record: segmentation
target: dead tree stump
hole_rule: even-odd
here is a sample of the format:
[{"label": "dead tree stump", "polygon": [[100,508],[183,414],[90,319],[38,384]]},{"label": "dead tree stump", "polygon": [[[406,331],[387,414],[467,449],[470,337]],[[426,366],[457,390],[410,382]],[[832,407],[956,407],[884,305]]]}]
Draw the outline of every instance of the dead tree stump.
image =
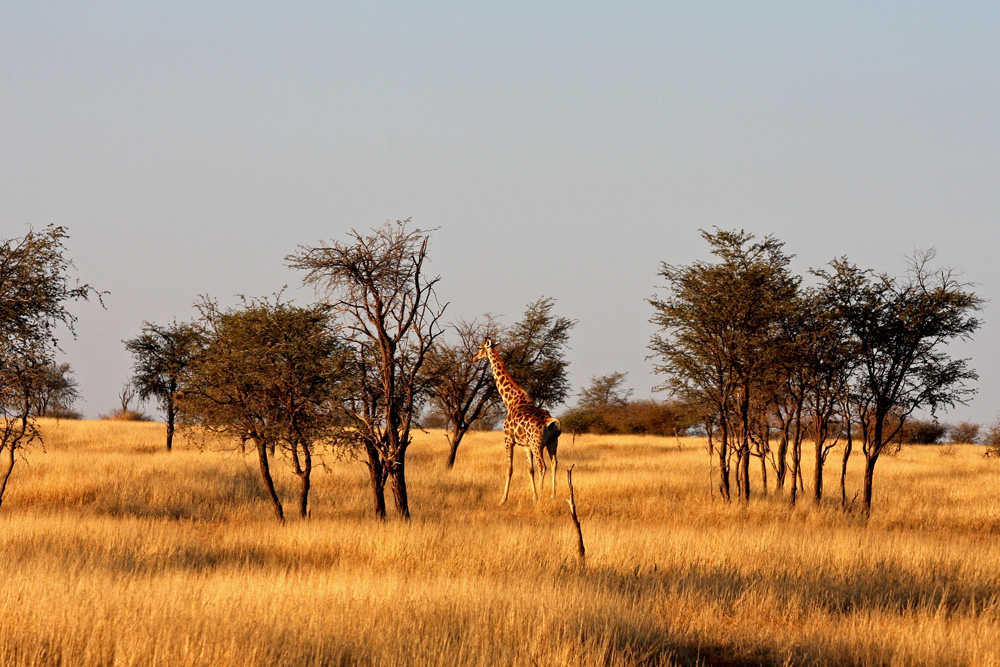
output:
[{"label": "dead tree stump", "polygon": [[567,480],[569,492],[569,498],[567,502],[569,506],[572,520],[575,527],[577,538],[578,558],[581,566],[585,565],[585,548],[582,534],[580,520],[579,522],[575,501],[574,490],[572,480],[572,472],[575,464],[570,466],[567,472]]}]

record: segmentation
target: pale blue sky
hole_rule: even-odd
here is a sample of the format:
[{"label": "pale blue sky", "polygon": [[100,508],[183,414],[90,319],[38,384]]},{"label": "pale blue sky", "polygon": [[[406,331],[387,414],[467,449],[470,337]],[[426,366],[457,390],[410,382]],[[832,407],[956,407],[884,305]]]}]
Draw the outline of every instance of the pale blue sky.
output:
[{"label": "pale blue sky", "polygon": [[[266,295],[287,284],[303,299],[311,298],[282,260],[299,245],[343,237],[346,230],[411,216],[418,227],[436,227],[431,256],[452,319],[492,311],[511,321],[542,294],[558,299],[558,313],[580,320],[571,340],[570,369],[577,390],[593,375],[625,370],[639,397],[657,382],[646,363],[650,307],[660,261],[683,264],[707,256],[698,228],[735,227],[785,240],[800,272],[843,254],[864,267],[900,273],[913,249],[937,246],[940,264],[959,268],[993,302],[1000,293],[1000,5],[993,3],[400,3],[0,2],[0,234],[7,238],[52,221],[70,228],[69,248],[83,279],[110,292],[106,310],[80,305],[79,339],[64,346],[82,384],[88,416],[111,408],[132,364],[120,341],[136,334],[143,320],[188,319],[197,296]],[[990,421],[1000,410],[993,303],[975,343],[957,348],[983,375],[975,402],[943,418]]]}]

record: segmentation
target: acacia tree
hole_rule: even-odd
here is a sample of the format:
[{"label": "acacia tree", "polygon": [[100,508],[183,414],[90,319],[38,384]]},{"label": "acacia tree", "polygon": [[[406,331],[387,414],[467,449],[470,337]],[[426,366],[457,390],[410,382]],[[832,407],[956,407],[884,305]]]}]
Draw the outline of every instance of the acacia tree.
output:
[{"label": "acacia tree", "polygon": [[33,409],[34,414],[39,417],[75,417],[79,414],[74,412],[72,407],[76,400],[80,398],[77,381],[73,376],[73,372],[69,363],[63,363],[49,362],[42,371],[42,376],[36,392],[36,400]]},{"label": "acacia tree", "polygon": [[307,516],[315,442],[336,436],[337,403],[343,399],[345,370],[341,346],[330,331],[328,317],[320,307],[303,308],[283,303],[277,297],[274,302],[252,301],[240,308],[224,310],[207,298],[197,305],[201,317],[193,325],[200,344],[181,374],[179,400],[184,424],[197,426],[242,442],[252,441],[257,451],[262,480],[277,519],[284,521],[284,511],[270,472],[269,450],[279,449],[287,453],[300,482],[298,510],[302,518]]},{"label": "acacia tree", "polygon": [[[854,365],[847,326],[839,319],[835,296],[822,289],[814,289],[806,292],[800,302],[803,324],[802,334],[803,344],[800,348],[796,364],[800,368],[804,383],[806,408],[811,425],[810,431],[814,442],[814,501],[821,502],[824,486],[823,470],[829,454],[838,442],[844,430],[841,408]],[[834,425],[839,418],[841,425]]]},{"label": "acacia tree", "polygon": [[801,486],[801,450],[804,432],[803,422],[806,400],[807,386],[805,369],[798,363],[806,345],[806,316],[802,308],[792,308],[783,322],[781,339],[784,352],[781,357],[782,369],[779,375],[771,402],[771,413],[775,420],[779,438],[774,463],[777,490],[784,490],[789,470],[789,454],[791,458],[790,468],[791,478],[790,498],[793,505],[796,501],[798,490]]},{"label": "acacia tree", "polygon": [[626,388],[627,372],[614,372],[601,376],[591,377],[590,384],[580,391],[578,403],[562,417],[564,427],[574,431],[604,433],[629,432],[629,400],[633,390]]},{"label": "acacia tree", "polygon": [[452,468],[459,443],[466,432],[484,421],[491,421],[503,414],[504,404],[497,393],[490,364],[473,363],[472,359],[484,339],[500,340],[501,356],[508,371],[527,392],[536,405],[553,407],[567,399],[569,384],[565,356],[569,333],[576,321],[554,314],[555,299],[542,297],[527,306],[520,320],[506,329],[492,315],[486,315],[484,321],[460,322],[454,326],[459,339],[454,343],[438,343],[430,350],[424,374],[428,381],[431,405],[445,417],[450,443],[448,466]]},{"label": "acacia tree", "polygon": [[736,388],[736,376],[732,357],[728,352],[725,342],[730,323],[721,311],[711,306],[720,287],[713,278],[714,270],[710,265],[698,263],[689,267],[662,264],[660,275],[666,279],[671,293],[664,299],[653,298],[649,301],[656,311],[651,321],[660,327],[662,332],[654,335],[650,345],[655,372],[666,374],[666,380],[659,388],[690,403],[702,406],[712,453],[716,455],[720,472],[719,491],[724,500],[729,501],[731,497],[731,432],[729,407]]},{"label": "acacia tree", "polygon": [[915,254],[905,277],[898,278],[861,270],[844,259],[832,261],[830,268],[816,273],[826,281],[825,288],[834,301],[838,319],[846,326],[858,366],[853,378],[856,412],[860,422],[865,465],[863,500],[865,513],[870,515],[875,465],[886,447],[901,430],[906,419],[915,409],[928,408],[932,415],[939,409],[965,403],[974,391],[965,385],[978,377],[965,359],[951,359],[943,349],[948,343],[970,339],[982,322],[975,316],[984,303],[966,284],[959,281],[951,269],[935,270],[930,267],[935,252],[928,251]]},{"label": "acacia tree", "polygon": [[565,357],[570,331],[576,324],[575,320],[554,314],[556,300],[550,297],[541,297],[528,305],[520,320],[506,331],[500,342],[501,356],[507,370],[513,378],[526,392],[534,405],[546,409],[551,409],[565,401],[569,394],[570,385],[567,372],[568,362]]},{"label": "acacia tree", "polygon": [[69,274],[72,264],[65,254],[66,229],[60,226],[50,225],[40,231],[31,230],[21,238],[0,240],[0,460],[0,500],[1,504],[19,451],[39,437],[34,414],[58,345],[57,327],[64,326],[73,334],[76,318],[66,308],[67,302],[101,295],[88,285],[71,280]]},{"label": "acacia tree", "polygon": [[138,392],[140,400],[156,399],[165,413],[167,429],[166,438],[166,450],[171,452],[175,427],[176,413],[176,395],[179,389],[180,378],[196,349],[199,339],[197,331],[190,324],[178,324],[175,320],[171,325],[161,326],[144,322],[139,336],[125,341],[126,348],[134,357],[132,385]]},{"label": "acacia tree", "polygon": [[453,327],[457,339],[452,343],[438,343],[428,352],[424,373],[428,379],[427,383],[431,405],[445,417],[449,443],[449,453],[446,465],[451,469],[454,465],[458,447],[465,434],[483,417],[498,412],[500,402],[493,379],[490,365],[471,361],[485,338],[499,338],[500,326],[491,315],[486,315],[483,321],[458,321]]},{"label": "acacia tree", "polygon": [[948,442],[954,444],[973,444],[978,443],[981,429],[981,425],[974,422],[964,421],[952,426],[949,431]]},{"label": "acacia tree", "polygon": [[421,373],[431,347],[442,331],[439,322],[445,308],[437,302],[434,289],[440,277],[425,275],[429,233],[408,227],[409,219],[379,226],[366,235],[352,229],[347,242],[332,240],[328,246],[304,247],[286,259],[292,267],[305,271],[304,283],[314,286],[323,295],[349,351],[354,384],[353,399],[343,407],[358,445],[365,450],[373,494],[376,518],[385,519],[384,487],[388,479],[398,513],[405,521],[410,515],[405,474],[405,455],[411,441],[410,432],[427,392],[426,376]]},{"label": "acacia tree", "polygon": [[766,393],[761,387],[774,384],[783,351],[780,325],[797,292],[799,280],[790,274],[782,243],[770,236],[755,242],[753,236],[744,231],[701,232],[719,262],[696,262],[689,266],[662,265],[659,275],[665,279],[670,292],[666,298],[649,299],[656,312],[651,321],[662,330],[651,339],[655,371],[668,377],[662,388],[687,400],[707,404],[717,420],[718,437],[713,439],[721,472],[720,490],[725,500],[730,498],[730,458],[735,449],[738,498],[750,499],[749,463],[752,439],[760,411],[755,409],[755,401]]},{"label": "acacia tree", "polygon": [[633,391],[626,386],[628,372],[614,372],[606,375],[592,377],[590,385],[581,390],[579,405],[585,408],[605,409],[626,406]]}]

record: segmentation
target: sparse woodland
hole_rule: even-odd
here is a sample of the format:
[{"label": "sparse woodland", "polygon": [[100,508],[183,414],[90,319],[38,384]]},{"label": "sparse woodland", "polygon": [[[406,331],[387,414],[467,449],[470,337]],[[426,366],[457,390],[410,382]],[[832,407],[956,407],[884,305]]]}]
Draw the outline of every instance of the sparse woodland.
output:
[{"label": "sparse woodland", "polygon": [[136,362],[129,388],[162,408],[167,423],[68,420],[77,391],[70,365],[56,363],[57,331],[74,330],[70,303],[102,294],[75,280],[59,226],[0,243],[0,446],[0,558],[7,576],[0,590],[0,665],[1000,665],[1000,522],[998,450],[1000,425],[956,424],[948,447],[901,446],[946,437],[936,414],[970,399],[976,371],[947,348],[976,334],[984,300],[950,270],[935,267],[933,252],[917,253],[901,277],[867,271],[842,258],[797,277],[780,240],[733,231],[702,232],[713,259],[662,267],[649,312],[658,329],[648,351],[668,400],[633,400],[623,372],[593,378],[562,417],[561,471],[574,467],[571,523],[565,474],[560,473],[558,498],[532,502],[523,465],[517,466],[509,505],[495,505],[505,475],[503,408],[487,364],[470,362],[483,337],[499,340],[503,362],[534,404],[551,410],[571,400],[565,355],[575,323],[543,296],[510,326],[488,311],[475,320],[449,322],[442,277],[425,272],[432,234],[402,221],[298,249],[286,261],[317,294],[312,305],[289,304],[281,294],[226,308],[205,296],[190,322],[143,323],[138,336],[123,343]]}]

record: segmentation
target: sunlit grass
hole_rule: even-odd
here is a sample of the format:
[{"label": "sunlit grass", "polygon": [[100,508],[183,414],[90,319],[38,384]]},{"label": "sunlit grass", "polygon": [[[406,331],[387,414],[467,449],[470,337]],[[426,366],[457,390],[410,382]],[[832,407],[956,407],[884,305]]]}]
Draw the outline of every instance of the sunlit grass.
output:
[{"label": "sunlit grass", "polygon": [[[45,422],[46,444],[18,464],[0,515],[0,665],[570,665],[743,664],[1000,665],[1000,502],[1000,465],[967,445],[944,457],[939,448],[911,448],[879,462],[872,519],[840,510],[836,460],[827,475],[828,500],[816,507],[807,491],[792,509],[785,494],[761,494],[758,479],[749,505],[726,505],[714,496],[702,439],[564,436],[560,444],[559,498],[550,500],[548,480],[538,504],[531,502],[523,455],[518,452],[510,502],[500,507],[506,465],[500,433],[471,434],[461,446],[454,471],[444,469],[447,445],[442,433],[418,434],[407,461],[413,521],[375,523],[362,463],[330,459],[316,474],[311,519],[274,522],[259,482],[256,460],[223,443],[182,440],[167,454],[162,423]],[[587,550],[586,568],[579,567],[566,502],[565,470],[571,464]],[[298,482],[279,461],[277,487],[291,508]],[[851,465],[850,493],[859,487],[860,466]]]}]

